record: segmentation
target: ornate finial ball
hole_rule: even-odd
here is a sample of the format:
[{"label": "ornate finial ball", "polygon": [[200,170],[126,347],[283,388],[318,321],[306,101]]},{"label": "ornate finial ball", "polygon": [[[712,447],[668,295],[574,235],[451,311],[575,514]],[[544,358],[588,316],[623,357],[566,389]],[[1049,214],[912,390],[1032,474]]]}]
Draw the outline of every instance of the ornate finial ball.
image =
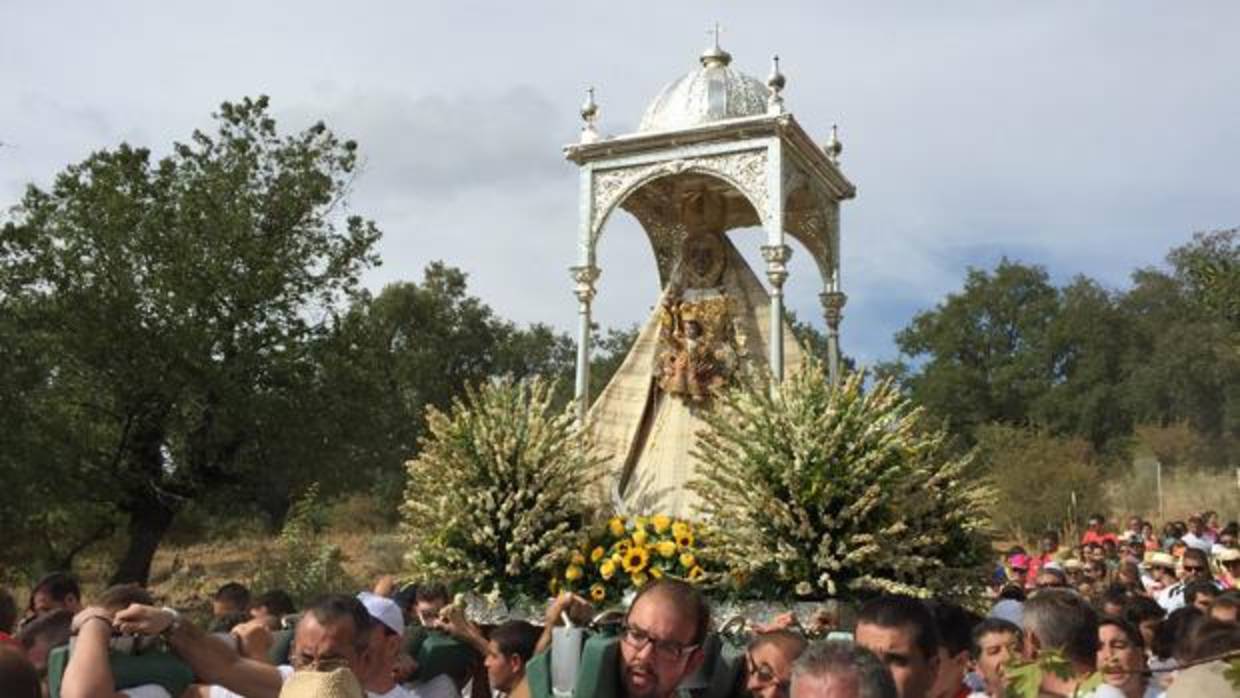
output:
[{"label": "ornate finial ball", "polygon": [[770,89],[777,92],[782,90],[786,85],[786,79],[779,69],[779,58],[776,54],[772,60],[772,70],[767,80],[767,84]]},{"label": "ornate finial ball", "polygon": [[587,96],[580,109],[581,116],[583,120],[590,122],[597,118],[599,112],[599,108],[594,99],[594,88],[592,87],[587,89]]},{"label": "ornate finial ball", "polygon": [[843,149],[842,143],[838,137],[838,126],[834,124],[832,126],[830,138],[824,149],[827,155],[834,161],[838,161]]}]

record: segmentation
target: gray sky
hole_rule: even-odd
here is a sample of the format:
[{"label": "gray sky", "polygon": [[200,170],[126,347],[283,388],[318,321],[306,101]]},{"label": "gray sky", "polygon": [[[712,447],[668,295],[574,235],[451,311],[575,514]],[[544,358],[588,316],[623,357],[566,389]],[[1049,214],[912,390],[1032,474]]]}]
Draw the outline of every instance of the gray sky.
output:
[{"label": "gray sky", "polygon": [[[1240,225],[1240,60],[1236,41],[1238,2],[825,2],[317,2],[75,2],[0,0],[0,206],[15,203],[26,182],[45,184],[65,165],[124,140],[162,152],[208,120],[219,101],[266,93],[286,130],[319,120],[359,142],[368,162],[352,198],[353,210],[379,222],[384,265],[367,276],[375,289],[392,280],[418,279],[425,264],[438,258],[470,272],[471,289],[506,317],[570,328],[576,314],[568,272],[575,251],[576,173],[559,148],[576,139],[584,87],[597,86],[604,133],[628,133],[661,86],[695,67],[710,24],[720,20],[734,67],[764,79],[772,52],[782,57],[787,107],[819,141],[837,121],[845,147],[841,166],[860,192],[843,210],[843,280],[850,299],[843,328],[844,349],[868,363],[895,355],[891,334],[960,285],[968,265],[990,267],[1002,256],[1045,265],[1061,281],[1081,272],[1121,288],[1132,268],[1154,264],[1194,231]],[[596,317],[603,325],[625,325],[644,318],[658,291],[652,254],[638,226],[622,215],[604,233]],[[813,266],[802,250],[794,256],[788,294],[791,308],[821,324]],[[736,238],[754,259],[760,235]]]}]

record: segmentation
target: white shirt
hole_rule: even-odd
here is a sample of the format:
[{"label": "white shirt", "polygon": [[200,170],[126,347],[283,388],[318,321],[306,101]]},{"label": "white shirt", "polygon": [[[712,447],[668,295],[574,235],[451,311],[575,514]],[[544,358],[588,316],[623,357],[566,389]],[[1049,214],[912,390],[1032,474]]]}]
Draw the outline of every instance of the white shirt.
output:
[{"label": "white shirt", "polygon": [[1190,532],[1181,537],[1181,541],[1190,547],[1196,548],[1210,555],[1212,547],[1212,542],[1206,538],[1197,536]]},{"label": "white shirt", "polygon": [[411,698],[460,698],[461,694],[457,689],[453,680],[447,674],[441,674],[422,682],[412,685],[407,694]]},{"label": "white shirt", "polygon": [[155,684],[147,684],[139,686],[120,690],[120,693],[131,698],[171,698],[170,693],[162,686]]}]

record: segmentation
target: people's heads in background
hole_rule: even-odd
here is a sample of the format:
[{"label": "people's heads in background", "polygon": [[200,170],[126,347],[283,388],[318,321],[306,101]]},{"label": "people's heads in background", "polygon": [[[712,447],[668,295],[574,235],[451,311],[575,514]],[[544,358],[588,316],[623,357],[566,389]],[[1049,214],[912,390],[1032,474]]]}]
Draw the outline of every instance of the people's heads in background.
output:
[{"label": "people's heads in background", "polygon": [[1028,572],[1030,565],[1030,558],[1023,552],[1017,552],[1009,553],[1007,560],[1007,567],[1009,580],[1014,584],[1022,586],[1026,586]]},{"label": "people's heads in background", "polygon": [[956,696],[964,685],[964,679],[971,665],[972,629],[983,620],[980,616],[955,604],[942,602],[926,602],[933,615],[940,640],[938,652],[939,664],[934,684],[930,696]]},{"label": "people's heads in background", "polygon": [[1163,552],[1153,552],[1147,558],[1146,565],[1153,578],[1160,583],[1165,585],[1173,583],[1176,578],[1176,560],[1171,554]]},{"label": "people's heads in background", "polygon": [[1108,538],[1102,541],[1101,546],[1103,559],[1108,560],[1117,560],[1119,557],[1119,549],[1117,543],[1114,539]]},{"label": "people's heads in background", "polygon": [[750,696],[757,698],[787,698],[789,689],[793,664],[805,649],[807,642],[803,636],[796,632],[788,630],[777,630],[758,634],[746,647],[746,688]]},{"label": "people's heads in background", "polygon": [[221,586],[214,595],[212,601],[212,616],[218,620],[225,617],[248,616],[251,598],[248,588],[237,582],[230,582]]},{"label": "people's heads in background", "polygon": [[853,643],[834,641],[811,644],[801,655],[793,667],[790,691],[792,698],[897,698],[900,694],[887,667],[870,651]]},{"label": "people's heads in background", "polygon": [[1211,619],[1235,623],[1240,622],[1240,590],[1232,589],[1218,595],[1209,608],[1208,614]]},{"label": "people's heads in background", "polygon": [[1055,563],[1049,563],[1042,566],[1039,570],[1034,580],[1034,585],[1037,589],[1067,587],[1069,583],[1067,575],[1064,569]]},{"label": "people's heads in background", "polygon": [[1212,577],[1207,554],[1199,549],[1190,547],[1185,550],[1181,559],[1180,566],[1182,578],[1186,583],[1197,580],[1210,580]]},{"label": "people's heads in background", "polygon": [[1205,528],[1203,518],[1198,515],[1192,515],[1188,518],[1187,527],[1187,532],[1199,537],[1205,532]]},{"label": "people's heads in background", "polygon": [[934,616],[922,601],[911,597],[898,595],[887,595],[875,598],[863,605],[858,614],[855,632],[855,642],[874,653],[890,670],[900,698],[917,698],[927,696],[937,677],[939,665],[939,639]]},{"label": "people's heads in background", "polygon": [[1205,618],[1193,628],[1185,656],[1186,661],[1202,661],[1230,655],[1235,652],[1240,650],[1240,626],[1234,623]]},{"label": "people's heads in background", "polygon": [[1108,573],[1108,569],[1105,561],[1098,559],[1091,559],[1086,563],[1085,572],[1085,581],[1094,586],[1102,584],[1106,582]]},{"label": "people's heads in background", "polygon": [[1204,613],[1192,606],[1186,606],[1169,613],[1154,633],[1154,641],[1150,646],[1151,654],[1160,659],[1174,659],[1181,663],[1185,663],[1191,657],[1192,651],[1190,639],[1195,629],[1205,618]]},{"label": "people's heads in background", "polygon": [[1115,572],[1114,579],[1115,583],[1121,586],[1126,590],[1135,593],[1139,593],[1143,591],[1143,584],[1139,567],[1136,562],[1130,561],[1125,561],[1120,563]]},{"label": "people's heads in background", "polygon": [[1128,598],[1125,604],[1122,616],[1129,624],[1138,629],[1142,636],[1143,644],[1147,649],[1152,647],[1155,634],[1165,615],[1164,609],[1153,599],[1147,596],[1133,595]]},{"label": "people's heads in background", "polygon": [[443,608],[450,604],[451,599],[446,586],[436,583],[420,585],[416,588],[414,599],[414,607],[417,618],[422,625],[429,627],[439,627],[441,623],[439,616]]},{"label": "people's heads in background", "polygon": [[32,589],[27,611],[29,617],[39,616],[57,610],[66,610],[73,614],[82,609],[80,587],[75,577],[65,572],[53,572],[40,579]]},{"label": "people's heads in background", "polygon": [[92,605],[100,607],[109,612],[114,613],[121,611],[133,604],[154,605],[154,600],[149,591],[135,583],[113,585],[99,595],[94,601]]},{"label": "people's heads in background", "polygon": [[26,655],[41,675],[46,674],[48,655],[52,649],[68,642],[71,632],[71,624],[75,613],[65,609],[55,609],[39,616],[23,625],[17,637]]},{"label": "people's heads in background", "polygon": [[252,602],[249,612],[251,618],[263,621],[269,628],[274,630],[280,628],[284,617],[296,613],[296,607],[290,595],[283,590],[277,589],[263,593]]},{"label": "people's heads in background", "polygon": [[1059,546],[1059,534],[1054,531],[1047,531],[1040,536],[1039,545],[1039,549],[1042,554],[1051,554],[1057,551]]},{"label": "people's heads in background", "polygon": [[1204,612],[1208,612],[1214,600],[1219,594],[1219,590],[1213,581],[1196,579],[1185,583],[1184,598],[1185,604],[1193,606]]},{"label": "people's heads in background", "polygon": [[1105,524],[1105,516],[1099,513],[1095,513],[1088,518],[1087,525],[1088,530],[1099,533],[1101,533]]},{"label": "people's heads in background", "polygon": [[494,690],[509,694],[515,689],[525,675],[526,664],[532,656],[540,634],[540,629],[525,621],[511,620],[498,625],[489,635],[487,653],[484,660],[490,687]]},{"label": "people's heads in background", "polygon": [[1092,667],[1096,657],[1098,638],[1098,615],[1083,597],[1069,590],[1049,589],[1032,596],[1025,604],[1022,621],[1025,638],[1024,652],[1028,658],[1036,658],[1044,650],[1056,650],[1076,665]]},{"label": "people's heads in background", "polygon": [[1130,624],[1118,618],[1105,617],[1099,621],[1098,634],[1098,649],[1096,657],[1096,665],[1105,683],[1120,689],[1126,695],[1140,692],[1146,681],[1143,671],[1146,667],[1147,662],[1144,649],[1144,641],[1140,632]]},{"label": "people's heads in background", "polygon": [[1019,626],[1009,621],[994,617],[983,620],[972,630],[972,656],[975,667],[985,683],[987,691],[990,695],[1001,695],[1005,684],[1005,666],[1011,661],[1021,656],[1023,652],[1023,632]]},{"label": "people's heads in background", "polygon": [[1097,598],[1096,608],[1101,616],[1121,617],[1125,607],[1129,595],[1125,587],[1117,584],[1113,584],[1107,586]]}]

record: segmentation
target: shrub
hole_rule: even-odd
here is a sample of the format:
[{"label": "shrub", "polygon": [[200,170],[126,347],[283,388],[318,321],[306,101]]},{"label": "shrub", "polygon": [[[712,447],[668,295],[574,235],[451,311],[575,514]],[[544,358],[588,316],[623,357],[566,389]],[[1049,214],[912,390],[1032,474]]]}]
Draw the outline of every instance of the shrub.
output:
[{"label": "shrub", "polygon": [[283,528],[274,546],[263,553],[261,566],[249,585],[260,593],[275,589],[284,589],[300,605],[322,594],[353,591],[357,585],[343,568],[343,552],[336,546],[318,540],[324,528],[325,514],[319,495],[319,488],[315,482],[291,507]]},{"label": "shrub", "polygon": [[409,546],[407,561],[414,579],[442,581],[480,591],[495,590],[508,597],[527,595],[542,598],[561,556],[577,547],[579,532],[587,526],[592,505],[587,503],[586,492],[595,486],[601,464],[576,421],[575,404],[553,409],[554,383],[538,378],[525,381],[499,380],[468,389],[464,400],[456,399],[449,413],[430,407],[427,413],[427,435],[420,440],[421,455],[406,464],[408,477],[405,500],[401,508],[402,528]]},{"label": "shrub", "polygon": [[701,433],[693,454],[700,461],[699,478],[689,485],[702,498],[702,511],[714,532],[704,552],[728,567],[733,579],[749,593],[782,598],[868,595],[880,591],[897,591],[919,595],[968,593],[963,584],[975,577],[987,557],[986,511],[991,495],[989,487],[970,472],[970,459],[947,456],[945,431],[927,429],[918,410],[886,379],[864,391],[865,373],[851,373],[837,389],[828,385],[820,363],[812,362],[773,390],[766,379],[751,376],[719,397],[716,408],[703,413],[709,429]]},{"label": "shrub", "polygon": [[999,528],[1017,538],[1080,524],[1090,514],[1102,510],[1104,502],[1102,467],[1090,444],[1083,438],[1056,437],[1038,430],[1000,425],[987,425],[977,431],[979,456],[998,490],[994,521]]}]

